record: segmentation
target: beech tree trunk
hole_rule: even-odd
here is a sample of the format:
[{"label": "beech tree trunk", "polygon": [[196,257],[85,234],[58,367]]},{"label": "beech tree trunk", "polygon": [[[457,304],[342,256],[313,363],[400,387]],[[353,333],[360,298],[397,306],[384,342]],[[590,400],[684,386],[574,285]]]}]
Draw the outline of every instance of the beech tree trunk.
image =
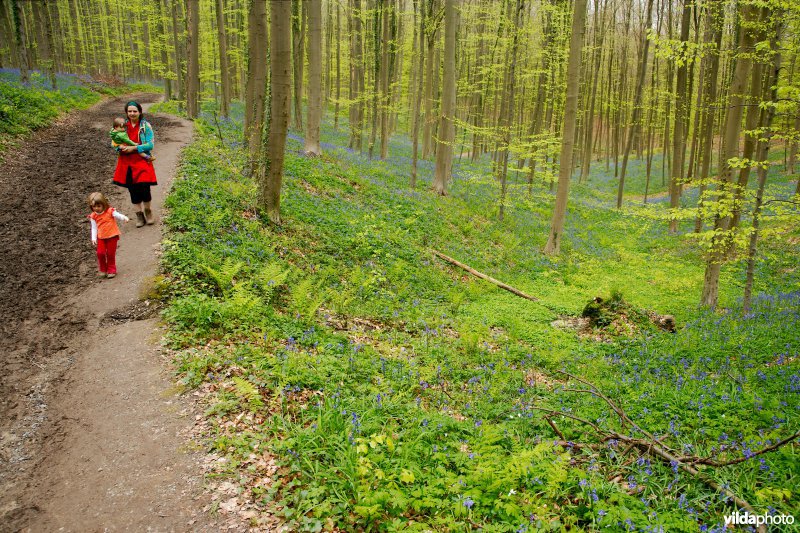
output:
[{"label": "beech tree trunk", "polygon": [[[720,197],[730,197],[733,168],[726,162],[739,156],[739,137],[744,106],[744,96],[750,76],[752,60],[748,55],[755,43],[752,27],[755,17],[755,7],[744,3],[741,8],[742,21],[739,28],[739,38],[738,55],[730,90],[730,95],[723,134],[722,156],[720,160],[720,178],[719,189]],[[700,305],[714,310],[718,301],[718,287],[721,268],[730,247],[732,237],[730,233],[732,218],[727,212],[716,215],[714,227],[715,232],[707,258]]]},{"label": "beech tree trunk", "polygon": [[270,90],[268,94],[268,134],[263,147],[258,179],[259,189],[259,206],[273,224],[281,224],[280,201],[285,148],[288,129],[291,102],[292,56],[291,19],[291,3],[281,0],[270,0]]},{"label": "beech tree trunk", "polygon": [[586,0],[574,0],[574,6],[567,71],[567,94],[564,112],[559,172],[558,187],[548,240],[544,249],[544,253],[550,255],[559,255],[563,233],[569,191],[570,173],[572,163],[580,81],[580,75],[581,53],[584,39],[586,10]]},{"label": "beech tree trunk", "polygon": [[455,103],[456,93],[455,76],[456,70],[455,57],[456,35],[456,11],[455,0],[445,0],[444,31],[444,68],[441,104],[441,120],[439,130],[433,186],[434,192],[440,195],[447,195],[447,184],[451,176],[453,145],[455,137]]},{"label": "beech tree trunk", "polygon": [[262,0],[251,0],[248,14],[248,25],[247,76],[245,98],[244,127],[244,133],[250,159],[250,169],[251,175],[256,175],[264,123],[268,57],[267,15],[266,2]]},{"label": "beech tree trunk", "polygon": [[321,62],[322,56],[322,0],[308,0],[307,4],[308,14],[308,32],[309,36],[308,51],[309,68],[308,89],[308,110],[306,132],[304,143],[304,151],[307,156],[319,156],[322,152],[320,145],[320,127],[322,111],[322,96],[321,92],[322,82]]},{"label": "beech tree trunk", "polygon": [[[686,134],[687,116],[689,97],[686,93],[687,77],[687,66],[685,61],[679,64],[677,71],[675,106],[675,121],[673,135],[673,160],[671,172],[672,176],[670,182],[670,209],[678,209],[682,189],[686,143]],[[691,19],[691,5],[690,0],[684,0],[680,39],[681,43],[688,43]],[[671,218],[668,231],[672,234],[676,234],[678,230],[678,222],[676,218]]]},{"label": "beech tree trunk", "polygon": [[292,17],[291,22],[294,60],[293,65],[294,77],[293,75],[294,89],[294,127],[298,129],[303,129],[302,114],[303,83],[305,32],[305,9],[303,0],[291,0],[292,8]]},{"label": "beech tree trunk", "polygon": [[641,115],[641,103],[648,60],[650,39],[647,36],[647,31],[651,25],[653,0],[647,0],[646,22],[642,30],[641,57],[638,66],[632,117],[631,125],[626,142],[623,155],[623,160],[618,187],[616,208],[622,208],[623,193],[628,160],[635,140],[639,134]]},{"label": "beech tree trunk", "polygon": [[419,19],[418,42],[418,81],[415,100],[413,122],[413,130],[411,135],[412,145],[412,158],[410,186],[413,190],[416,187],[420,124],[424,118],[421,115],[421,110],[424,80],[424,76],[425,64],[423,51],[425,46],[425,23],[426,17],[425,0],[419,0]]},{"label": "beech tree trunk", "polygon": [[186,87],[187,109],[187,115],[193,119],[197,117],[199,112],[199,93],[200,89],[199,68],[199,3],[190,1],[186,3],[188,28],[187,41],[188,54]]},{"label": "beech tree trunk", "polygon": [[220,102],[220,115],[228,118],[231,98],[231,80],[228,56],[226,25],[224,13],[224,0],[216,0],[216,13],[220,70],[220,75],[222,91]]},{"label": "beech tree trunk", "polygon": [[349,97],[350,101],[349,118],[351,132],[349,148],[362,150],[363,113],[364,107],[363,97],[364,87],[364,70],[362,46],[361,0],[352,0],[352,20],[350,66],[350,90]]},{"label": "beech tree trunk", "polygon": [[712,105],[716,100],[716,91],[719,68],[719,60],[722,38],[722,0],[711,0],[707,6],[706,23],[704,37],[707,53],[703,60],[706,64],[703,69],[702,94],[702,105],[698,112],[701,116],[702,139],[701,139],[698,157],[701,161],[699,175],[700,182],[698,198],[698,215],[695,221],[695,232],[700,232],[702,228],[702,207],[703,197],[710,171],[713,152],[713,138],[715,117]]}]

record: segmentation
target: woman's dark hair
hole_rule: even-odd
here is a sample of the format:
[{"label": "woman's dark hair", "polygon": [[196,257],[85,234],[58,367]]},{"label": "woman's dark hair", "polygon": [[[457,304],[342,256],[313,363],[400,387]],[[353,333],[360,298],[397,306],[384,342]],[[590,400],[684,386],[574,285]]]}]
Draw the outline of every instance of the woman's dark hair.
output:
[{"label": "woman's dark hair", "polygon": [[142,117],[143,119],[143,111],[141,106],[138,102],[134,101],[130,101],[125,104],[124,113],[125,111],[125,116],[127,116],[128,107],[133,106],[134,106],[138,109],[140,116],[140,121]]}]

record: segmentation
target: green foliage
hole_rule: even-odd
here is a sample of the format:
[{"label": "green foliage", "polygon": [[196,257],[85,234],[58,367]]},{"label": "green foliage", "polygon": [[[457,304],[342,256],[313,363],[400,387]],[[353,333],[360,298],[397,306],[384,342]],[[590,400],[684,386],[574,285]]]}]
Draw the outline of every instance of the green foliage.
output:
[{"label": "green foliage", "polygon": [[[775,275],[787,267],[785,250],[769,244],[759,286],[781,289],[758,299],[752,314],[705,315],[695,309],[703,274],[701,256],[693,242],[667,237],[664,206],[607,209],[602,195],[579,186],[559,259],[540,255],[552,198],[544,189],[510,186],[508,219],[501,224],[485,214],[495,184],[480,165],[463,165],[447,199],[406,189],[406,161],[369,162],[342,149],[317,160],[296,155],[300,144],[292,139],[287,154],[282,228],[264,226],[253,213],[255,186],[245,175],[245,157],[233,147],[234,126],[220,140],[205,113],[197,140],[186,149],[181,173],[167,202],[169,233],[162,256],[172,298],[165,314],[182,379],[187,385],[213,384],[207,415],[216,427],[211,447],[229,458],[227,474],[236,477],[255,449],[274,455],[282,470],[269,488],[243,484],[243,493],[280,516],[294,530],[455,531],[478,527],[488,531],[639,530],[697,531],[701,524],[713,527],[733,507],[711,489],[647,455],[635,457],[571,419],[554,417],[559,436],[535,407],[571,414],[620,432],[618,418],[596,397],[575,393],[557,369],[583,376],[625,408],[635,421],[679,451],[733,458],[796,430],[795,358],[798,342],[796,274]],[[790,497],[798,471],[793,450],[787,449],[710,474],[762,510],[771,505],[783,512],[800,512]],[[610,295],[594,310],[611,323],[622,318],[638,326],[639,334],[596,342],[550,326],[559,315],[578,315],[595,295]],[[542,304],[520,299],[432,257],[432,247],[541,299]],[[641,308],[675,315],[682,327],[673,335],[656,330]],[[733,306],[735,272],[725,267],[721,301]],[[580,449],[561,440],[595,445]],[[736,448],[718,448],[733,438]]]}]

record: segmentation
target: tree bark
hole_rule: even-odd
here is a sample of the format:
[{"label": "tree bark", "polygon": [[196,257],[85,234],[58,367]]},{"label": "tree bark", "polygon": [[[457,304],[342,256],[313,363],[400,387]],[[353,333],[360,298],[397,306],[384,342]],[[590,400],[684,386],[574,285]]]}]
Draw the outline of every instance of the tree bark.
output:
[{"label": "tree bark", "polygon": [[703,74],[702,90],[703,98],[703,104],[698,111],[701,115],[702,137],[698,157],[700,161],[698,204],[698,215],[695,221],[695,232],[699,233],[702,228],[702,204],[707,180],[709,176],[713,151],[713,138],[715,117],[712,105],[716,100],[716,92],[719,69],[719,58],[722,40],[722,0],[711,0],[707,7],[704,41],[707,51],[706,55],[703,60],[706,64],[702,70]]},{"label": "tree bark", "polygon": [[248,25],[247,74],[245,101],[244,124],[245,143],[247,143],[250,163],[250,175],[254,176],[258,169],[258,164],[264,125],[268,56],[267,5],[265,0],[251,0],[248,12]]},{"label": "tree bark", "polygon": [[[744,95],[750,75],[753,60],[748,56],[755,43],[752,27],[756,13],[756,8],[748,4],[742,4],[742,21],[739,28],[739,52],[730,89],[730,97],[725,122],[722,152],[720,163],[720,179],[719,188],[720,198],[731,195],[732,174],[733,169],[727,162],[739,155],[739,140],[743,111]],[[700,305],[714,310],[718,301],[718,290],[721,268],[730,247],[732,237],[730,233],[732,218],[728,213],[723,212],[716,214],[714,228],[715,232],[707,258]]]},{"label": "tree bark", "polygon": [[[678,209],[683,184],[686,143],[687,107],[688,109],[689,96],[686,92],[687,78],[687,61],[683,61],[678,65],[677,74],[675,104],[675,121],[673,135],[673,159],[670,186],[670,208],[674,210]],[[684,0],[681,27],[680,41],[682,45],[681,50],[687,50],[691,19],[691,5],[690,0]],[[676,234],[678,230],[678,222],[677,218],[671,218],[668,231],[672,234]]]},{"label": "tree bark", "polygon": [[412,158],[410,186],[413,190],[416,187],[420,124],[423,119],[420,112],[421,110],[424,80],[425,63],[423,50],[425,46],[425,42],[426,0],[419,0],[419,7],[418,56],[418,81],[415,100],[412,137]]},{"label": "tree bark", "polygon": [[281,0],[271,0],[270,27],[270,78],[268,132],[259,169],[259,207],[273,224],[281,224],[280,201],[285,149],[291,103],[291,90],[292,70],[291,3]]},{"label": "tree bark", "polygon": [[304,151],[307,156],[319,156],[322,152],[320,144],[320,127],[322,111],[322,96],[321,92],[322,82],[321,62],[322,50],[322,0],[308,0],[307,4],[308,14],[308,32],[309,36],[308,49],[309,71],[308,84],[308,110],[306,132],[304,143]]},{"label": "tree bark", "polygon": [[451,176],[453,145],[455,134],[455,102],[456,94],[455,75],[456,71],[455,58],[456,34],[456,11],[455,0],[445,0],[445,20],[444,68],[441,109],[441,119],[433,185],[434,192],[440,195],[447,195],[447,184]]},{"label": "tree bark", "polygon": [[618,187],[616,208],[621,208],[623,199],[624,185],[628,161],[634,142],[639,132],[641,117],[641,104],[649,53],[649,47],[650,41],[647,37],[647,31],[651,25],[653,0],[647,0],[646,22],[642,30],[642,52],[638,67],[631,125],[626,142],[623,155],[623,160]]},{"label": "tree bark", "polygon": [[364,89],[364,73],[362,41],[362,18],[361,0],[352,0],[352,21],[350,67],[350,92],[349,97],[350,101],[349,118],[351,133],[349,143],[351,149],[362,150],[363,113],[364,109],[363,95]]},{"label": "tree bark", "polygon": [[215,0],[218,40],[218,45],[220,68],[220,77],[222,90],[220,102],[220,115],[228,118],[231,98],[231,82],[230,69],[228,55],[227,34],[226,29],[224,0]]},{"label": "tree bark", "polygon": [[291,0],[292,8],[292,17],[291,22],[293,49],[293,65],[294,109],[293,119],[295,128],[299,129],[303,129],[302,114],[303,83],[305,34],[305,9],[303,4],[303,0]]},{"label": "tree bark", "polygon": [[187,46],[188,52],[186,89],[187,107],[187,115],[192,119],[197,118],[199,111],[199,93],[200,89],[199,70],[199,4],[191,1],[186,3],[187,11]]},{"label": "tree bark", "polygon": [[567,94],[564,112],[558,184],[558,188],[548,240],[544,249],[544,253],[550,255],[559,255],[562,239],[569,191],[570,175],[574,144],[575,120],[577,115],[581,53],[584,39],[586,10],[586,0],[574,0],[574,6],[567,72]]}]

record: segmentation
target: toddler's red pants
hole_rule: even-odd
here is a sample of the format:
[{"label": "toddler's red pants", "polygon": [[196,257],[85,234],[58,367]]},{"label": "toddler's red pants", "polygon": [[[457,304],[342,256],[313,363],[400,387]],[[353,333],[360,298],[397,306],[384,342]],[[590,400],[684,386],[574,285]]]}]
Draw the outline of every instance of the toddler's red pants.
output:
[{"label": "toddler's red pants", "polygon": [[116,274],[117,271],[115,257],[119,236],[106,239],[97,239],[97,253],[99,272],[110,274]]}]

